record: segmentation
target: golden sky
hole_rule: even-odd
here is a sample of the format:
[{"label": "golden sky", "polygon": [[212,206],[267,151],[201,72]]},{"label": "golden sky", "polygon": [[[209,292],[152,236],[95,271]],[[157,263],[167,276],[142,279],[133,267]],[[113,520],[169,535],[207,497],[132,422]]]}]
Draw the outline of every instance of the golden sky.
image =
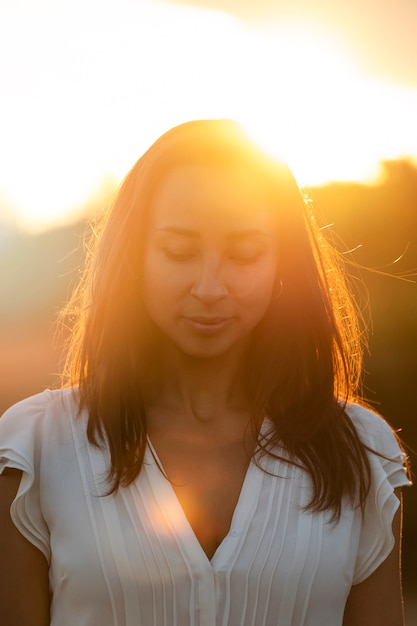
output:
[{"label": "golden sky", "polygon": [[311,1],[291,0],[201,0],[193,2],[138,0],[2,0],[0,10],[0,218],[31,230],[43,228],[65,219],[99,189],[107,177],[119,180],[155,138],[173,125],[190,119],[206,117],[234,117],[247,124],[250,131],[266,148],[287,158],[301,184],[314,184],[337,179],[366,179],[376,174],[379,160],[417,155],[417,3],[413,0]]},{"label": "golden sky", "polygon": [[369,72],[393,81],[417,86],[417,1],[411,0],[221,0],[165,0],[173,4],[181,4],[194,7],[198,6],[226,11],[248,22],[262,27],[290,19],[299,20],[313,27],[317,25],[321,26],[330,32],[337,38],[344,41],[359,58]]}]

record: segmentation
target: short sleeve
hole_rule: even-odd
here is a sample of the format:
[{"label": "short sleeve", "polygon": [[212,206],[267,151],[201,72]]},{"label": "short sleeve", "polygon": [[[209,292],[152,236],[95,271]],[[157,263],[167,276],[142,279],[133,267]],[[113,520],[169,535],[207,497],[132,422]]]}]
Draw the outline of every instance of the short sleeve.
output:
[{"label": "short sleeve", "polygon": [[394,537],[392,531],[392,524],[394,516],[399,506],[399,501],[393,489],[411,484],[408,478],[405,463],[406,458],[392,429],[385,420],[375,413],[358,405],[351,405],[347,411],[358,432],[364,444],[377,453],[369,452],[369,458],[371,469],[371,487],[367,500],[362,521],[359,545],[354,575],[353,584],[357,584],[369,577],[388,556],[394,547]]},{"label": "short sleeve", "polygon": [[41,505],[40,478],[40,467],[41,451],[43,443],[43,433],[44,415],[49,405],[52,392],[47,391],[19,402],[6,411],[0,419],[0,474],[7,468],[14,468],[22,471],[22,476],[18,491],[10,509],[12,520],[22,535],[43,552],[49,563],[50,555],[49,534],[47,525],[42,514]]}]

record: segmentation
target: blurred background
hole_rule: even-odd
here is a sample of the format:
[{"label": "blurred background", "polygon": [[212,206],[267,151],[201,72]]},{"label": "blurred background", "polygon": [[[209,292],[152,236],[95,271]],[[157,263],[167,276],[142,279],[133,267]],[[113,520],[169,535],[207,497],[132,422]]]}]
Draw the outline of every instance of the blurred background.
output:
[{"label": "blurred background", "polygon": [[[354,270],[353,288],[369,328],[369,348],[365,362],[364,396],[401,434],[415,469],[417,460],[417,179],[417,4],[411,0],[338,0],[256,0],[199,0],[195,2],[123,0],[3,0],[0,7],[0,411],[26,396],[58,383],[61,354],[54,342],[54,321],[76,280],[82,256],[82,238],[87,220],[108,206],[121,179],[145,149],[165,130],[185,120],[208,117],[237,117],[264,148],[288,160],[300,184],[305,187],[318,210],[326,233],[336,242],[348,262],[362,267]],[[405,490],[404,547],[404,576],[407,626],[417,623],[417,499],[414,488]]]}]

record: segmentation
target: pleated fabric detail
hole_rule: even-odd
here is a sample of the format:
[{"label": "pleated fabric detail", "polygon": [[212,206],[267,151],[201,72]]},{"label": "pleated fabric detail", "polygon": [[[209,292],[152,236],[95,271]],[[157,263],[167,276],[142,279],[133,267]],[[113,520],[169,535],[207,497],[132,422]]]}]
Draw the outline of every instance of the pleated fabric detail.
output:
[{"label": "pleated fabric detail", "polygon": [[[160,470],[155,452],[150,441],[142,470],[135,483],[109,496],[105,495],[109,459],[107,450],[90,446],[86,437],[86,414],[77,415],[77,404],[71,390],[42,393],[14,406],[0,419],[0,471],[7,466],[21,469],[24,475],[12,509],[16,527],[49,558],[52,596],[51,626],[228,626],[342,626],[345,603],[352,585],[368,577],[388,555],[393,545],[391,526],[398,502],[393,489],[408,483],[403,467],[403,457],[389,426],[375,414],[361,407],[350,406],[349,414],[365,442],[385,456],[370,455],[373,481],[363,520],[359,510],[345,503],[340,521],[333,523],[329,512],[313,513],[305,509],[311,498],[311,480],[305,472],[283,461],[264,456],[249,464],[229,531],[210,561],[204,553],[183,511],[171,485]],[[264,429],[271,428],[266,419]]]}]

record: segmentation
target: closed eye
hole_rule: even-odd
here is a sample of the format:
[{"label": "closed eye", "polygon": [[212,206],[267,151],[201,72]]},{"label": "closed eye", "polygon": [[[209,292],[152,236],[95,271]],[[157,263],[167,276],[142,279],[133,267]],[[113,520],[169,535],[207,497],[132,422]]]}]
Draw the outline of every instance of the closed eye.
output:
[{"label": "closed eye", "polygon": [[255,262],[262,256],[264,249],[258,242],[248,241],[244,241],[233,245],[229,247],[228,254],[228,258],[234,262],[241,264],[250,264]]},{"label": "closed eye", "polygon": [[195,256],[194,252],[188,251],[176,251],[168,249],[164,249],[164,252],[167,257],[172,260],[179,262],[184,262],[191,259]]},{"label": "closed eye", "polygon": [[260,258],[261,254],[262,253],[256,252],[258,253],[246,254],[237,254],[229,255],[229,259],[234,262],[242,265],[254,263]]}]

